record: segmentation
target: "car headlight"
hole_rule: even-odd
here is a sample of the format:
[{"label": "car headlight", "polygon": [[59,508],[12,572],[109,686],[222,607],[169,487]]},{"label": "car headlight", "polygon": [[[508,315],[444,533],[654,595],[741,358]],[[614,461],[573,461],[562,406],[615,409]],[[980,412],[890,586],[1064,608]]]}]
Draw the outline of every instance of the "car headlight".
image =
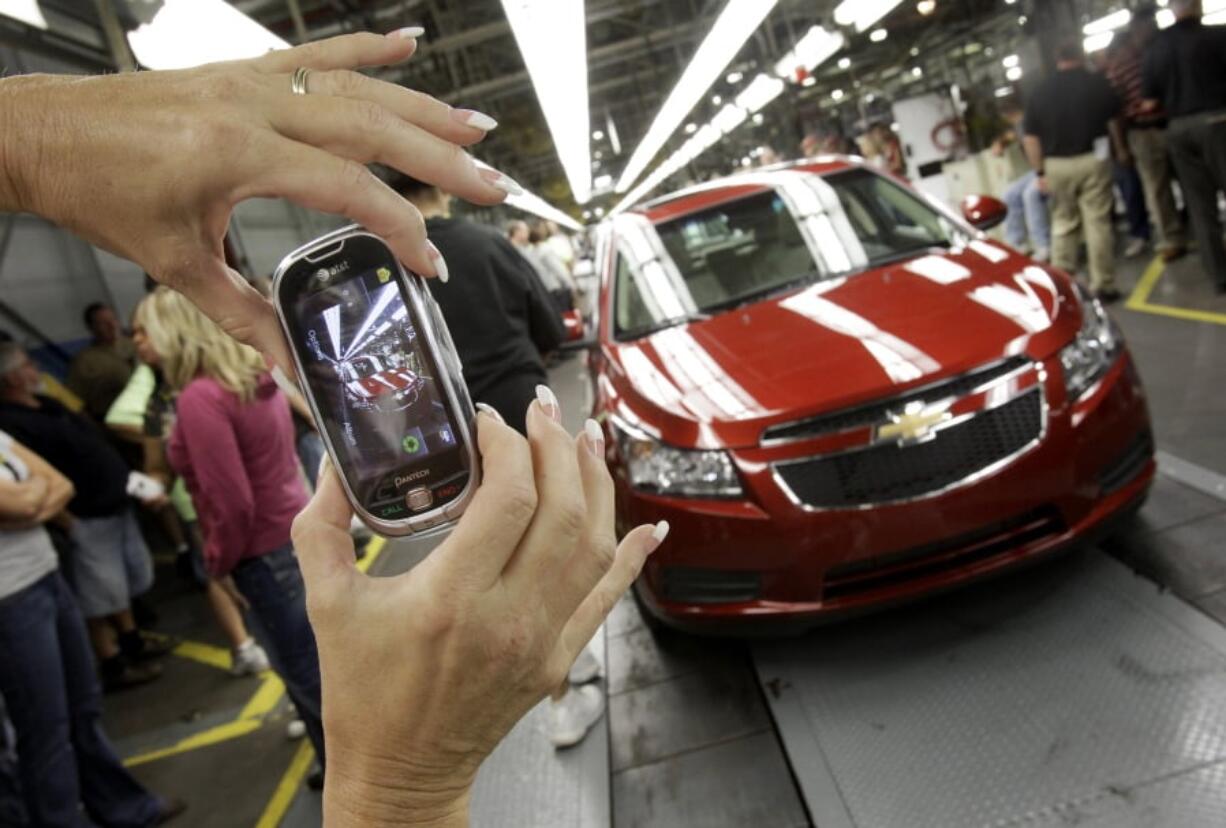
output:
[{"label": "car headlight", "polygon": [[624,462],[630,484],[635,489],[656,494],[695,497],[721,498],[741,496],[742,490],[734,465],[726,452],[709,450],[684,450],[668,446],[642,432],[614,423],[613,430],[617,438],[619,453]]},{"label": "car headlight", "polygon": [[1100,301],[1093,297],[1082,286],[1076,285],[1082,313],[1082,326],[1075,340],[1060,352],[1067,394],[1070,400],[1077,400],[1103,376],[1115,361],[1122,347],[1122,337]]}]

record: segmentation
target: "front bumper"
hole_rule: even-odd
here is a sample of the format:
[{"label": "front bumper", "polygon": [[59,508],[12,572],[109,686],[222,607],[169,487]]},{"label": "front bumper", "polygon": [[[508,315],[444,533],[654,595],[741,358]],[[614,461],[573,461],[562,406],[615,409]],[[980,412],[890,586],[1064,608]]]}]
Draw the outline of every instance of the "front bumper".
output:
[{"label": "front bumper", "polygon": [[1038,560],[1092,539],[1140,505],[1156,472],[1144,391],[1126,352],[1084,400],[1066,404],[1059,365],[1048,362],[1044,390],[1049,403],[1047,431],[1035,449],[980,480],[929,499],[859,509],[812,511],[796,506],[778,486],[762,449],[734,453],[748,496],[742,501],[702,501],[652,496],[633,491],[618,477],[618,513],[622,528],[667,519],[673,527],[669,540],[649,561],[636,588],[648,611],[668,625],[705,632],[746,631],[779,626],[799,627],[908,601]]}]

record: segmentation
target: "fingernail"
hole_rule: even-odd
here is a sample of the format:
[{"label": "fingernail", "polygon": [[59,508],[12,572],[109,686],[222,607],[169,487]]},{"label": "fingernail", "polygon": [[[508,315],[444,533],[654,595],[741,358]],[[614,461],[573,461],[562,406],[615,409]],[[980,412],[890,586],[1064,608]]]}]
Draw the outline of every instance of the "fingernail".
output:
[{"label": "fingernail", "polygon": [[411,26],[395,30],[385,35],[390,39],[414,39],[422,36],[425,32],[424,28],[419,26]]},{"label": "fingernail", "polygon": [[447,283],[449,279],[449,272],[447,264],[441,253],[433,243],[427,240],[427,251],[435,266],[438,279],[443,283]]},{"label": "fingernail", "polygon": [[500,423],[505,424],[505,421],[499,412],[491,406],[485,403],[479,402],[474,405],[479,411],[486,414]]},{"label": "fingernail", "polygon": [[513,179],[496,170],[490,169],[483,169],[478,172],[484,180],[496,188],[511,195],[522,195],[524,191],[522,187]]},{"label": "fingernail", "polygon": [[652,531],[652,537],[657,545],[657,546],[663,542],[669,533],[670,529],[670,524],[666,521],[661,521],[656,524]]},{"label": "fingernail", "polygon": [[603,453],[604,437],[603,431],[599,423],[593,419],[587,419],[584,425],[584,429],[588,440],[589,448],[596,457],[602,457]]},{"label": "fingernail", "polygon": [[463,109],[453,109],[451,112],[452,119],[461,123],[487,132],[497,128],[498,122],[490,116],[475,110]]},{"label": "fingernail", "polygon": [[560,422],[560,407],[557,398],[550,388],[544,384],[536,385],[536,393],[538,402],[542,409],[550,418],[556,422]]}]

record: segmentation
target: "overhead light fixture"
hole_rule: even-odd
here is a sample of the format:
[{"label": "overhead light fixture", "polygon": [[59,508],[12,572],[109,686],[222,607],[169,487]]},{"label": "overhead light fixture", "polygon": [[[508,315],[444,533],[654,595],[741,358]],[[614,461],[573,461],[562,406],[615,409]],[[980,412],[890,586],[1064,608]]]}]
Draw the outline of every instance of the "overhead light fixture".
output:
[{"label": "overhead light fixture", "polygon": [[1176,22],[1175,14],[1170,8],[1165,8],[1157,11],[1155,18],[1158,28],[1163,29],[1167,28]]},{"label": "overhead light fixture", "polygon": [[861,33],[867,30],[901,4],[902,0],[845,0],[834,9],[834,19],[839,25],[853,27]]},{"label": "overhead light fixture", "polygon": [[590,121],[585,11],[583,0],[558,3],[547,0],[503,0],[503,7],[532,82],[575,200],[579,204],[587,203],[591,196]]},{"label": "overhead light fixture", "polygon": [[1114,38],[1114,31],[1106,31],[1090,35],[1083,40],[1083,51],[1088,55],[1098,52],[1108,47]]},{"label": "overhead light fixture", "polygon": [[698,128],[697,124],[691,122],[685,125],[684,130],[687,134],[693,134]]},{"label": "overhead light fixture", "polygon": [[836,101],[840,101],[844,97],[844,93],[842,89],[836,89],[831,92],[831,98]]},{"label": "overhead light fixture", "polygon": [[604,132],[600,130],[593,131],[592,138],[593,140],[598,141],[602,140],[604,137]]},{"label": "overhead light fixture", "polygon": [[1129,9],[1122,9],[1088,23],[1083,28],[1083,33],[1087,36],[1100,35],[1107,32],[1112,32],[1129,24],[1133,15]]},{"label": "overhead light fixture", "polygon": [[606,116],[606,129],[609,141],[615,155],[621,155],[621,146],[619,134],[615,123],[610,114]]},{"label": "overhead light fixture", "polygon": [[797,42],[794,48],[775,64],[775,74],[780,77],[794,78],[801,69],[808,74],[846,46],[846,39],[841,33],[831,32],[819,26],[813,26]]},{"label": "overhead light fixture", "polygon": [[219,61],[258,57],[270,51],[288,48],[288,43],[223,0],[164,0],[152,20],[129,33],[128,40],[135,58],[144,66],[151,69],[183,69]]},{"label": "overhead light fixture", "polygon": [[851,64],[851,59],[848,57],[842,57],[838,62],[838,68],[841,70],[846,70],[850,68]]},{"label": "overhead light fixture", "polygon": [[733,104],[728,104],[722,108],[712,120],[711,123],[716,129],[725,134],[729,133],[743,122],[748,117],[748,113],[743,109]]},{"label": "overhead light fixture", "polygon": [[767,75],[763,73],[756,76],[744,90],[738,94],[735,100],[736,105],[750,113],[757,112],[783,92],[785,85],[783,81],[778,78]]},{"label": "overhead light fixture", "polygon": [[936,5],[935,0],[919,0],[916,5],[916,9],[919,14],[923,16],[929,16],[935,11]]},{"label": "overhead light fixture", "polygon": [[[628,191],[673,133],[774,7],[779,0],[729,0],[661,108],[641,142],[632,155],[617,185],[617,192]],[[559,39],[555,31],[549,30],[550,49]]]},{"label": "overhead light fixture", "polygon": [[1005,86],[1003,87],[998,87],[995,91],[994,95],[998,98],[1002,98],[1007,97],[1013,94],[1013,87]]},{"label": "overhead light fixture", "polygon": [[711,102],[713,105],[718,106],[722,104],[722,97],[717,94],[711,97]]},{"label": "overhead light fixture", "polygon": [[811,76],[806,77],[802,83],[802,87],[811,87],[815,85],[817,81],[816,77],[809,75]]},{"label": "overhead light fixture", "polygon": [[41,29],[46,30],[48,26],[40,8],[38,0],[0,0],[0,15],[18,20],[31,26]]},{"label": "overhead light fixture", "polygon": [[525,191],[521,194],[508,196],[503,204],[554,222],[573,230],[578,231],[583,230],[582,225],[569,215],[549,204],[532,192]]},{"label": "overhead light fixture", "polygon": [[735,71],[728,74],[725,79],[728,84],[735,84],[740,82],[743,78],[743,73],[739,71]]},{"label": "overhead light fixture", "polygon": [[1005,74],[1007,79],[1012,82],[1015,82],[1019,80],[1023,77],[1023,70],[1019,65],[1008,69]]},{"label": "overhead light fixture", "polygon": [[753,115],[752,120],[755,125],[760,125],[764,123],[764,115],[759,112]]},{"label": "overhead light fixture", "polygon": [[877,43],[886,40],[888,36],[887,30],[883,28],[879,28],[871,31],[869,38],[871,42]]},{"label": "overhead light fixture", "polygon": [[1011,54],[1002,59],[1002,65],[1006,68],[1012,68],[1017,66],[1020,64],[1020,60],[1019,56],[1015,54]]},{"label": "overhead light fixture", "polygon": [[916,78],[919,78],[923,76],[923,71],[921,67],[917,66],[912,68],[911,75]]},{"label": "overhead light fixture", "polygon": [[611,188],[613,183],[611,174],[603,174],[594,179],[593,184],[594,190],[606,190]]}]

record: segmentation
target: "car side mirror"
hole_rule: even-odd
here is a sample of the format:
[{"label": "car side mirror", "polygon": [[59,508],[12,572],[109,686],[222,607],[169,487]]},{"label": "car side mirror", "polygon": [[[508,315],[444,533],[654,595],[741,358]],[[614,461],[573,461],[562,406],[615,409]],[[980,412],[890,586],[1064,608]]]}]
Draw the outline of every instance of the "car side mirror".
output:
[{"label": "car side mirror", "polygon": [[962,212],[965,219],[973,226],[979,230],[986,231],[998,226],[1006,220],[1008,213],[1008,207],[1000,200],[991,196],[979,195],[969,195],[962,200]]}]

